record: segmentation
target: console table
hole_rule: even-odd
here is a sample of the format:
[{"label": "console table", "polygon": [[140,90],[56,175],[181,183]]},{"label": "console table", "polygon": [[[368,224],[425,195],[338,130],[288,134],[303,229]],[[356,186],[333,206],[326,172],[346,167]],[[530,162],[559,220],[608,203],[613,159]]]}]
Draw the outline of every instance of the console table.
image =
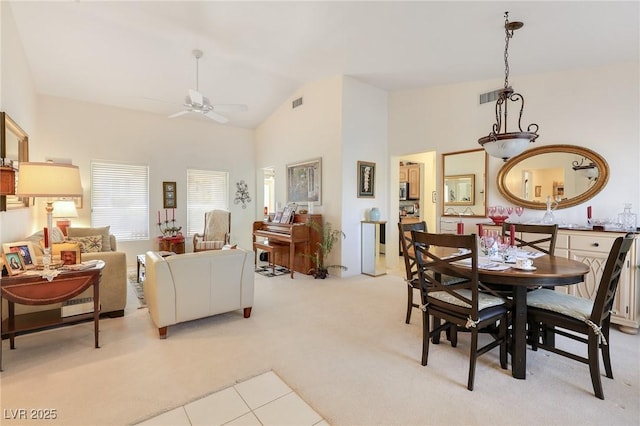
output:
[{"label": "console table", "polygon": [[158,243],[159,251],[163,251],[172,252],[176,254],[185,254],[185,240],[184,236],[180,234],[180,235],[168,237],[163,237],[161,236],[157,238]]},{"label": "console table", "polygon": [[[38,330],[59,325],[73,323],[93,318],[95,347],[99,349],[99,316],[100,312],[99,299],[99,286],[102,269],[105,265],[104,261],[99,261],[96,265],[90,268],[78,271],[63,271],[50,282],[38,275],[26,274],[9,277],[3,277],[0,281],[0,319],[2,315],[2,298],[7,299],[8,317],[1,323],[0,334],[1,338],[10,337],[10,349],[15,349],[15,336],[22,332]],[[93,312],[69,317],[63,317],[61,308],[19,315],[15,316],[15,304],[32,305],[47,305],[63,302],[73,298],[80,294],[93,285]],[[2,347],[0,343],[0,371],[2,371]]]}]

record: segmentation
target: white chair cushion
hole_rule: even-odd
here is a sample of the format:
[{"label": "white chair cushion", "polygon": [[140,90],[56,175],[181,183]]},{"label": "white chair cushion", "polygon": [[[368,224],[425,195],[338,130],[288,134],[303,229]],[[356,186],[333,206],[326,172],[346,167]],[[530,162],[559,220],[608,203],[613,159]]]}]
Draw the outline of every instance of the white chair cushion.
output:
[{"label": "white chair cushion", "polygon": [[593,307],[593,302],[587,299],[557,292],[549,289],[541,289],[527,293],[527,305],[533,307],[559,313],[586,322],[590,318]]},{"label": "white chair cushion", "polygon": [[[505,300],[499,297],[483,293],[478,293],[478,310],[480,311],[487,308],[495,306],[499,306],[505,303]],[[466,308],[470,308],[470,305],[444,291],[439,291],[435,292],[430,292],[427,296],[450,304]],[[456,292],[462,296],[471,299],[471,291],[467,289],[463,289]]]}]

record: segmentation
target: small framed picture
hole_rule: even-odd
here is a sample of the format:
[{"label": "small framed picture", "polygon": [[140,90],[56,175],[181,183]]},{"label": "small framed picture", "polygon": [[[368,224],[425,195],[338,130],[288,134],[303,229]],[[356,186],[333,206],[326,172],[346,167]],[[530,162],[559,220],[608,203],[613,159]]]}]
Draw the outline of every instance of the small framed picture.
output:
[{"label": "small framed picture", "polygon": [[279,222],[284,224],[288,224],[292,222],[294,218],[295,213],[297,209],[297,204],[293,203],[288,205],[287,205],[284,210],[281,218]]},{"label": "small framed picture", "polygon": [[358,172],[358,177],[357,181],[358,189],[358,198],[375,198],[375,163],[360,161],[357,162]]},{"label": "small framed picture", "polygon": [[163,182],[163,208],[177,208],[176,189],[176,182]]},{"label": "small framed picture", "polygon": [[283,215],[283,211],[277,211],[273,220],[273,222],[279,223],[280,222]]},{"label": "small framed picture", "polygon": [[21,252],[6,252],[2,254],[5,266],[10,276],[16,275],[25,272],[25,267],[24,262],[20,253]]},{"label": "small framed picture", "polygon": [[31,269],[35,268],[36,264],[36,259],[34,250],[31,242],[27,241],[19,241],[21,242],[5,243],[3,245],[3,251],[6,253],[13,253],[18,252],[22,257],[25,270],[26,269]]},{"label": "small framed picture", "polygon": [[542,186],[538,185],[536,186],[535,187],[535,197],[541,197],[541,192]]},{"label": "small framed picture", "polygon": [[63,265],[72,265],[81,263],[81,253],[79,245],[77,249],[69,249],[60,251],[60,258]]}]

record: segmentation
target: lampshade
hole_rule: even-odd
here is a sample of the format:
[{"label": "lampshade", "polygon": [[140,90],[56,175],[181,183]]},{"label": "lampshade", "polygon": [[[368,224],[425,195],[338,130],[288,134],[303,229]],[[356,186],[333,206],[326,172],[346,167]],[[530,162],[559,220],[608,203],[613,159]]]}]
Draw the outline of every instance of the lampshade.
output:
[{"label": "lampshade", "polygon": [[523,138],[514,137],[512,138],[497,138],[494,140],[487,138],[488,140],[484,142],[483,147],[487,153],[493,157],[504,159],[507,159],[516,156],[525,150],[530,142],[530,139],[525,137]]},{"label": "lampshade", "polygon": [[17,196],[40,197],[78,197],[83,195],[82,190],[80,175],[78,167],[70,164],[25,162],[20,164],[18,175]]},{"label": "lampshade", "polygon": [[58,218],[73,218],[78,217],[78,215],[75,204],[74,200],[59,200],[53,202],[53,217]]}]

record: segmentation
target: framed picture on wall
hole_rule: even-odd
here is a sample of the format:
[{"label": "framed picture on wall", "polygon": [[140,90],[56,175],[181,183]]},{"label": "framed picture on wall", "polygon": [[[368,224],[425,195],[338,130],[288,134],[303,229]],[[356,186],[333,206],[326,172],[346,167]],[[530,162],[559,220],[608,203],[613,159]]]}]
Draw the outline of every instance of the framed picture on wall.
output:
[{"label": "framed picture on wall", "polygon": [[167,209],[168,208],[177,208],[176,189],[176,182],[163,182],[163,208]]},{"label": "framed picture on wall", "polygon": [[321,205],[322,169],[321,158],[287,165],[287,202],[292,203]]},{"label": "framed picture on wall", "polygon": [[375,163],[361,161],[357,161],[357,167],[358,179],[357,177],[358,195],[357,193],[358,198],[375,198]]}]

